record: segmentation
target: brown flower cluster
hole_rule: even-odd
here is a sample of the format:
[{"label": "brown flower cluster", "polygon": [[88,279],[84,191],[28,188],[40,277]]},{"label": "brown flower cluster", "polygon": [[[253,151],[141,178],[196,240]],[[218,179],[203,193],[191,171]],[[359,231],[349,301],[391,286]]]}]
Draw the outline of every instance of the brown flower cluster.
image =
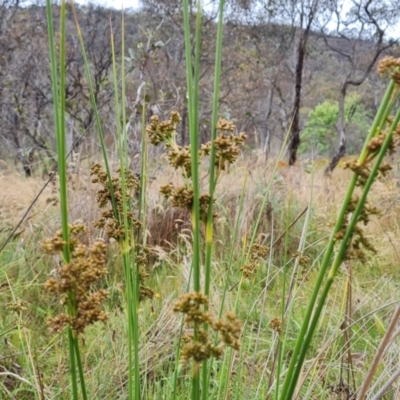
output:
[{"label": "brown flower cluster", "polygon": [[[224,119],[218,121],[217,127],[218,135],[214,142],[215,150],[215,164],[220,172],[226,169],[227,164],[233,164],[237,159],[240,153],[240,147],[244,142],[248,136],[242,131],[238,136],[234,135],[235,127],[233,123]],[[211,154],[211,142],[207,143],[202,145],[199,153],[201,157]]]},{"label": "brown flower cluster", "polygon": [[154,290],[144,284],[144,283],[150,276],[148,269],[150,252],[150,248],[137,244],[136,247],[136,252],[135,261],[138,271],[140,277],[139,294],[139,301],[143,301],[147,298],[149,299],[153,299],[155,295]]},{"label": "brown flower cluster", "polygon": [[308,266],[311,260],[309,256],[303,255],[301,251],[297,251],[291,256],[296,259],[297,257],[300,268],[300,273],[298,274],[298,278],[299,282],[304,282],[308,281],[308,277],[307,274],[308,270]]},{"label": "brown flower cluster", "polygon": [[250,250],[250,255],[249,262],[240,269],[240,270],[246,278],[249,277],[254,274],[257,270],[260,264],[261,260],[265,259],[269,252],[269,247],[258,244],[253,244]]},{"label": "brown flower cluster", "polygon": [[160,192],[164,197],[166,199],[170,200],[173,207],[182,208],[186,208],[191,211],[193,204],[193,189],[185,186],[180,187],[176,187],[171,184],[160,187]]},{"label": "brown flower cluster", "polygon": [[[347,250],[345,258],[348,259],[357,259],[361,261],[366,261],[367,259],[365,251],[377,252],[372,244],[365,235],[362,229],[359,225],[356,225],[354,229],[352,237]],[[351,216],[355,210],[359,201],[359,197],[354,196],[351,200],[346,211],[346,217],[340,231],[336,233],[335,238],[337,240],[342,240],[346,233]],[[379,214],[379,210],[375,207],[371,206],[367,203],[366,203],[358,218],[357,223],[363,223],[365,227],[370,221],[370,216]]]},{"label": "brown flower cluster", "polygon": [[[104,242],[100,241],[95,242],[89,249],[83,244],[79,242],[78,235],[85,230],[83,225],[71,225],[69,229],[70,237],[70,261],[62,265],[57,269],[52,277],[47,280],[45,287],[49,292],[59,297],[61,304],[66,305],[68,309],[68,314],[62,313],[53,318],[49,318],[49,322],[54,332],[59,332],[67,325],[71,326],[76,335],[83,333],[85,327],[95,322],[107,320],[107,315],[101,308],[103,302],[108,296],[108,291],[101,289],[95,290],[94,288],[104,276],[107,272],[106,263],[107,248]],[[43,244],[44,251],[50,254],[56,254],[63,250],[64,243],[61,236],[60,230],[53,238],[46,240]]]},{"label": "brown flower cluster", "polygon": [[[90,173],[93,177],[91,182],[100,184],[102,186],[97,193],[97,200],[99,207],[103,209],[100,219],[94,223],[95,226],[104,229],[109,237],[113,238],[117,241],[123,239],[125,235],[123,225],[123,193],[121,183],[122,172],[119,168],[117,171],[119,176],[113,178],[110,186],[107,174],[100,164],[96,163],[91,168]],[[135,195],[140,187],[140,180],[129,170],[125,170],[124,175],[126,186],[126,196],[128,203],[135,200]],[[134,227],[139,227],[140,223],[135,217],[132,211],[128,211],[128,220]],[[112,202],[113,196],[115,200],[116,209],[113,209]]]},{"label": "brown flower cluster", "polygon": [[184,147],[177,145],[171,147],[168,153],[168,158],[170,165],[177,169],[181,168],[182,172],[186,178],[191,178],[191,157],[190,150],[188,146]]},{"label": "brown flower cluster", "polygon": [[[191,211],[193,206],[193,192],[192,183],[187,180],[191,178],[192,159],[189,146],[181,147],[176,142],[176,128],[181,119],[180,115],[176,112],[172,112],[169,120],[160,123],[159,116],[153,116],[146,130],[152,144],[157,145],[163,142],[168,150],[168,158],[170,165],[176,169],[180,169],[183,177],[186,182],[184,186],[176,187],[171,184],[161,187],[160,191],[164,198],[171,201],[173,207],[185,208]],[[234,136],[235,127],[232,122],[223,119],[218,122],[217,129],[219,134],[214,143],[216,151],[215,163],[219,170],[225,170],[227,163],[231,164],[235,162],[240,152],[239,146],[244,142],[246,136],[243,132],[238,136]],[[206,222],[210,198],[208,195],[204,194],[199,197],[201,219]],[[205,156],[209,155],[211,151],[211,141],[201,146],[198,154],[200,159]]]},{"label": "brown flower cluster", "polygon": [[282,324],[279,318],[274,318],[270,321],[271,328],[275,331],[280,335],[282,331]]},{"label": "brown flower cluster", "polygon": [[389,73],[391,74],[391,77],[395,83],[399,85],[400,83],[400,70],[399,72],[400,64],[400,58],[395,58],[391,56],[386,56],[388,57],[385,57],[380,61],[378,65],[377,72],[382,75]]},{"label": "brown flower cluster", "polygon": [[[176,187],[171,184],[160,187],[160,192],[166,200],[170,200],[173,207],[180,208],[184,208],[191,211],[193,207],[194,195],[192,188],[184,186]],[[200,217],[203,222],[206,222],[207,219],[210,197],[208,194],[204,194],[199,197],[200,209]],[[218,215],[214,212],[214,218]]]},{"label": "brown flower cluster", "polygon": [[[174,311],[186,314],[185,321],[186,325],[194,331],[194,334],[186,334],[181,353],[182,361],[186,362],[192,358],[196,363],[200,363],[204,360],[212,357],[221,358],[223,354],[224,347],[230,347],[236,350],[240,350],[240,338],[242,326],[239,320],[234,314],[230,313],[226,314],[226,319],[215,320],[205,308],[208,306],[208,299],[203,293],[193,292],[181,296],[175,304]],[[204,324],[209,325],[214,332],[219,332],[220,343],[214,343],[208,331],[203,328]]]},{"label": "brown flower cluster", "polygon": [[[387,138],[388,134],[388,129],[385,129],[371,139],[367,145],[367,148],[369,152],[365,161],[361,164],[355,159],[348,161],[344,164],[344,168],[350,169],[358,175],[357,184],[359,186],[364,186],[370,176],[371,170],[371,163],[380,151],[382,146]],[[393,154],[400,145],[400,124],[397,125],[392,134],[388,148],[388,153]],[[378,179],[386,176],[388,172],[392,170],[392,166],[387,163],[381,163],[378,172]],[[389,126],[393,123],[393,118],[389,117],[386,124]]]},{"label": "brown flower cluster", "polygon": [[164,142],[168,145],[175,140],[176,133],[176,129],[177,125],[181,122],[181,118],[178,112],[173,111],[170,115],[170,119],[162,122],[161,123],[157,115],[152,116],[149,124],[146,129],[147,134],[150,138],[150,142],[154,145],[157,145]]}]

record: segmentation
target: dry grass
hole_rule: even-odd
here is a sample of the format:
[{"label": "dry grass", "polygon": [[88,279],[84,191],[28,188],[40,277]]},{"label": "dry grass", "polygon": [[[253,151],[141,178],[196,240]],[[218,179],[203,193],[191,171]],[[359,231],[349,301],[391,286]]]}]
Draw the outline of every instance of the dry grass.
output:
[{"label": "dry grass", "polygon": [[[44,182],[40,179],[36,178],[26,178],[19,174],[10,170],[6,170],[0,173],[0,228],[11,227],[17,223],[40,190]],[[25,226],[29,223],[34,223],[41,220],[51,207],[51,198],[57,197],[57,193],[53,193],[51,186],[41,196],[32,211],[26,222]]]},{"label": "dry grass", "polygon": [[[283,227],[277,227],[281,211],[285,208],[289,195],[297,210],[303,210],[311,202],[315,219],[315,228],[324,233],[328,233],[347,188],[351,175],[350,171],[337,168],[330,179],[324,175],[324,160],[315,163],[311,173],[309,164],[300,163],[295,167],[290,168],[284,163],[279,163],[276,175],[272,177],[274,162],[265,163],[261,156],[256,154],[241,159],[236,166],[221,176],[216,194],[219,217],[216,222],[217,231],[222,235],[228,222],[235,218],[237,206],[242,192],[245,187],[245,201],[239,230],[241,238],[247,234],[252,222],[257,218],[267,185],[272,178],[273,183],[268,202],[260,223],[259,233],[269,233],[272,216],[278,233]],[[148,227],[149,233],[149,243],[167,248],[176,244],[180,235],[187,233],[190,226],[190,220],[186,210],[172,210],[159,195],[158,190],[160,186],[179,182],[179,175],[163,160],[153,163],[146,198],[149,215]],[[375,183],[369,198],[370,203],[382,210],[381,215],[373,221],[365,230],[372,238],[381,260],[390,267],[394,262],[400,262],[400,244],[399,225],[400,205],[399,178],[397,173],[392,172],[389,176]],[[43,184],[43,180],[36,178],[27,178],[6,169],[0,176],[0,218],[2,226],[11,226],[19,220]],[[79,172],[71,176],[70,207],[70,221],[81,220],[89,226],[98,216],[98,209],[94,200],[96,188],[91,182],[85,166],[80,166]],[[46,227],[49,228],[48,216],[53,216],[54,205],[51,201],[56,198],[56,185],[51,185],[42,195],[28,218],[29,223],[46,221]],[[100,232],[93,230],[89,235],[101,236]],[[207,181],[207,175],[203,173],[202,185]],[[58,226],[58,221],[53,225]]]},{"label": "dry grass", "polygon": [[[241,248],[244,240],[250,233],[261,206],[268,183],[272,178],[272,187],[258,232],[260,240],[268,241],[273,220],[275,237],[284,231],[289,197],[291,198],[292,220],[311,202],[312,216],[307,245],[311,253],[316,254],[314,242],[328,235],[351,176],[350,172],[338,168],[330,179],[324,177],[323,166],[316,162],[311,174],[309,165],[302,164],[290,169],[283,163],[279,165],[276,176],[272,176],[273,162],[265,163],[261,158],[249,157],[240,159],[237,165],[221,177],[216,193],[218,217],[215,222],[216,234],[215,283],[216,287],[224,280],[226,256],[240,198],[244,192],[244,208],[240,215],[237,248]],[[152,279],[152,284],[162,297],[144,307],[141,320],[146,329],[141,340],[147,345],[142,350],[141,357],[150,394],[161,377],[170,375],[175,363],[175,341],[179,333],[179,320],[171,310],[175,298],[185,290],[189,276],[191,253],[190,219],[186,210],[174,210],[167,206],[157,191],[159,187],[170,182],[176,183],[180,177],[162,160],[151,164],[147,197],[149,245],[155,246],[158,260],[156,264],[163,267]],[[397,173],[393,172],[375,184],[369,198],[371,203],[383,210],[381,216],[374,218],[366,230],[378,251],[365,265],[358,264],[353,267],[352,292],[353,299],[352,312],[359,333],[353,337],[352,342],[356,356],[372,348],[372,344],[364,341],[372,327],[378,326],[377,314],[382,322],[389,319],[393,300],[397,299],[398,289],[395,279],[398,275],[400,239],[399,224],[400,204]],[[101,397],[105,393],[96,388],[104,375],[103,370],[110,370],[116,396],[126,382],[126,355],[120,338],[125,330],[120,310],[124,308],[121,272],[115,273],[119,260],[118,251],[110,246],[112,280],[108,284],[112,287],[109,324],[105,328],[92,327],[86,336],[86,354],[88,365],[94,360],[99,366],[93,368],[93,380],[89,383],[91,392]],[[308,366],[315,360],[314,374],[319,374],[330,383],[336,383],[336,372],[341,364],[343,342],[333,345],[342,332],[339,328],[343,304],[343,291],[350,269],[346,263],[337,281],[322,324],[328,326],[315,350],[315,358],[309,361]],[[41,179],[27,179],[17,174],[2,174],[0,178],[0,209],[3,226],[6,214],[11,224],[23,213],[43,183]],[[70,193],[70,221],[81,219],[89,227],[99,214],[95,199],[95,187],[90,182],[86,166],[81,166],[80,174],[74,175]],[[60,228],[56,207],[45,202],[53,196],[51,187],[38,202],[26,226],[37,227],[34,241],[39,242]],[[242,375],[251,374],[256,359],[255,371],[260,375],[267,363],[271,344],[267,340],[259,349],[253,361],[251,349],[255,342],[255,335],[250,334],[246,338],[248,349],[245,348]],[[246,323],[257,326],[264,287],[260,285],[258,294],[243,291],[244,309],[241,316]],[[275,285],[268,287],[268,299],[263,324],[267,321],[276,316],[274,300]],[[384,361],[387,374],[391,373],[398,346],[396,342]],[[302,220],[291,229],[291,245],[296,249]],[[299,306],[307,301],[311,288],[305,285],[296,297]],[[211,306],[214,313],[221,300],[220,289],[212,290]],[[48,270],[31,277],[28,284],[46,279]],[[362,357],[355,365],[356,372],[361,375],[366,366]],[[47,381],[48,387],[57,386],[63,375],[60,371],[54,381]],[[30,264],[27,242],[17,251],[25,251],[25,263]],[[92,228],[87,238],[104,236],[101,231]],[[2,294],[6,302],[13,301],[5,284]],[[24,286],[23,281],[12,283],[17,293]],[[35,291],[25,298],[34,300],[40,291],[35,285]],[[45,310],[47,298],[41,298],[35,301]],[[228,309],[234,306],[233,294],[226,299]],[[309,388],[310,397],[315,389],[320,384],[316,381]],[[314,271],[311,265],[307,273],[312,284]],[[237,279],[239,265],[235,266],[233,282]],[[219,250],[224,250],[225,259],[219,258]],[[11,278],[12,260],[7,268]],[[271,276],[279,273],[279,263]],[[43,354],[54,351],[46,347]],[[16,371],[22,376],[26,376],[25,371]],[[22,258],[18,270],[24,268]],[[98,347],[99,337],[104,344]],[[40,355],[39,363],[45,362]]]}]

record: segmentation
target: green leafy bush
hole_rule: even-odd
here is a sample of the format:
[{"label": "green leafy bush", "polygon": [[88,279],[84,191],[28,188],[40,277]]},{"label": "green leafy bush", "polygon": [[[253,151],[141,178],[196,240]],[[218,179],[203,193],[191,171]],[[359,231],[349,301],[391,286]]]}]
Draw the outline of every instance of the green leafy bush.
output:
[{"label": "green leafy bush", "polygon": [[[326,101],[317,106],[309,112],[307,123],[305,128],[301,134],[301,142],[298,153],[303,154],[311,151],[319,155],[332,156],[336,150],[338,139],[337,133],[335,125],[338,117],[338,102]],[[360,96],[356,94],[352,94],[346,98],[345,105],[345,126],[347,134],[347,152],[351,154],[355,153],[361,149],[363,140],[368,130],[370,119]]]}]

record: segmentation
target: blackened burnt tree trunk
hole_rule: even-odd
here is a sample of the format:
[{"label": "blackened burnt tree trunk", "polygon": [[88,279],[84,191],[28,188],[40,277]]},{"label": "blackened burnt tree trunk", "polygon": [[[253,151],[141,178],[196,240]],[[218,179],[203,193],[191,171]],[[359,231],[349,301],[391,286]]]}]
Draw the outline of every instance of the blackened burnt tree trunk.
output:
[{"label": "blackened burnt tree trunk", "polygon": [[299,37],[296,52],[295,81],[293,108],[293,117],[291,125],[288,147],[289,159],[289,165],[291,166],[295,164],[297,157],[297,151],[300,144],[300,116],[301,98],[303,82],[303,73],[306,50],[311,28],[318,8],[319,0],[315,0],[310,3],[304,1],[299,4],[300,9],[299,16]]}]

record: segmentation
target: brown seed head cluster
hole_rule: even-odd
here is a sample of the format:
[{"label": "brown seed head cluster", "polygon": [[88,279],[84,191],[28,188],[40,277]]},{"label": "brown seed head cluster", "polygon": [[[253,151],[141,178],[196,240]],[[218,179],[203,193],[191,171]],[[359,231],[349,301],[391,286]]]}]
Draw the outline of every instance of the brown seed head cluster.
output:
[{"label": "brown seed head cluster", "polygon": [[[240,338],[242,326],[237,317],[233,313],[228,313],[225,319],[215,320],[205,308],[208,306],[208,298],[203,294],[196,292],[192,292],[181,296],[175,304],[174,311],[186,314],[185,321],[186,325],[193,330],[196,334],[186,334],[181,353],[182,361],[186,362],[190,359],[193,359],[195,363],[200,363],[204,360],[212,357],[221,358],[225,346],[230,347],[236,350],[240,350]],[[203,329],[204,324],[208,324],[214,332],[218,332],[220,340],[216,345],[207,331]]]},{"label": "brown seed head cluster", "polygon": [[[369,251],[376,252],[375,248],[366,237],[360,225],[360,224],[367,225],[370,220],[370,216],[380,214],[378,209],[366,203],[360,213],[351,239],[348,246],[346,254],[346,259],[357,259],[364,261],[367,259],[365,251]],[[368,152],[364,162],[360,163],[356,160],[352,160],[345,163],[344,168],[349,168],[357,174],[357,185],[363,187],[370,177],[372,168],[371,165],[373,160],[377,156],[388,137],[389,128],[386,127],[370,140],[367,146]],[[346,212],[346,218],[341,229],[335,235],[335,240],[342,240],[345,236],[349,222],[359,202],[359,198],[355,195],[349,203]],[[400,145],[400,124],[394,130],[390,138],[388,149],[388,153],[393,153]],[[390,57],[382,60],[378,69],[382,73],[391,68],[400,68],[400,59],[395,59]],[[393,167],[388,163],[381,163],[378,172],[378,178],[384,178]],[[388,117],[386,122],[389,127],[393,124],[393,117]]]},{"label": "brown seed head cluster", "polygon": [[271,329],[275,331],[280,335],[282,331],[282,326],[281,322],[278,318],[274,318],[270,321]]},{"label": "brown seed head cluster", "polygon": [[[389,130],[385,129],[371,139],[367,145],[367,148],[369,152],[365,161],[361,164],[355,159],[348,161],[344,164],[344,168],[350,169],[358,175],[357,182],[357,186],[364,186],[370,176],[371,170],[371,163],[380,151],[382,146],[387,138]],[[389,143],[388,150],[389,154],[393,154],[400,145],[400,123],[394,130]],[[379,171],[378,179],[386,176],[388,172],[392,170],[392,166],[387,163],[382,163],[379,168],[378,173]],[[386,124],[389,126],[393,123],[393,118],[389,117]]]},{"label": "brown seed head cluster", "polygon": [[[104,229],[109,237],[113,238],[118,241],[124,239],[125,234],[122,223],[123,219],[123,193],[121,183],[121,178],[123,173],[120,168],[117,171],[119,176],[112,178],[111,187],[106,173],[100,164],[96,163],[91,168],[90,173],[93,177],[91,182],[100,184],[101,186],[97,193],[97,200],[99,207],[103,209],[101,214],[101,218],[94,223],[95,226]],[[125,170],[124,175],[126,186],[126,196],[128,201],[135,201],[135,195],[141,186],[139,180],[130,170]],[[135,217],[132,211],[128,211],[128,220],[135,227],[139,227],[140,223]],[[112,199],[113,195],[116,203],[116,211],[112,206]]]},{"label": "brown seed head cluster", "polygon": [[6,308],[9,310],[14,312],[18,314],[22,313],[23,311],[27,310],[27,308],[25,302],[22,300],[16,300],[15,302],[11,302],[6,304]]},{"label": "brown seed head cluster", "polygon": [[229,164],[233,164],[237,159],[240,153],[240,149],[239,146],[243,145],[244,141],[246,140],[247,136],[243,131],[237,136],[233,134],[236,129],[232,122],[222,119],[217,123],[217,129],[219,133],[214,143],[216,150],[215,164],[219,170],[225,170],[228,163]]},{"label": "brown seed head cluster", "polygon": [[[69,311],[69,314],[62,313],[53,318],[49,318],[49,322],[54,332],[60,332],[66,325],[70,325],[76,335],[83,333],[85,327],[95,322],[107,320],[107,315],[101,308],[103,302],[108,296],[108,291],[101,289],[95,290],[95,287],[105,275],[107,273],[106,262],[107,248],[104,242],[100,241],[95,242],[89,249],[83,244],[79,242],[77,236],[84,229],[82,225],[71,225],[69,230],[70,236],[70,262],[61,265],[56,271],[53,277],[49,278],[45,284],[45,288],[51,293],[59,297],[61,304],[66,305]],[[59,245],[61,232],[57,232],[54,238],[46,240],[42,246],[47,253],[56,254],[61,251]]]},{"label": "brown seed head cluster", "polygon": [[262,260],[265,259],[269,252],[269,247],[258,244],[253,244],[250,250],[250,257],[249,262],[240,269],[240,270],[246,278],[249,277],[254,274],[257,270]]},{"label": "brown seed head cluster", "polygon": [[168,153],[168,158],[170,165],[177,169],[181,169],[183,173],[186,178],[191,178],[191,157],[190,150],[188,146],[184,147],[177,145],[171,147]]},{"label": "brown seed head cluster", "polygon": [[140,279],[139,292],[139,301],[143,301],[147,298],[149,299],[153,299],[155,295],[154,291],[143,283],[150,277],[148,270],[150,251],[150,249],[142,245],[138,244],[136,246],[136,252],[135,261],[138,271]]},{"label": "brown seed head cluster", "polygon": [[[180,169],[185,182],[184,186],[176,187],[171,184],[161,187],[160,191],[164,198],[170,200],[173,207],[184,208],[192,211],[194,201],[192,183],[189,179],[191,178],[192,159],[189,147],[185,147],[179,146],[176,142],[176,128],[181,119],[180,115],[176,112],[172,112],[169,120],[160,123],[159,116],[153,116],[146,130],[152,144],[157,145],[164,143],[167,149],[169,163],[176,169]],[[226,164],[235,162],[240,152],[239,147],[247,137],[243,132],[238,136],[234,135],[235,127],[232,122],[223,119],[218,122],[217,129],[219,133],[215,141],[216,155],[215,163],[219,170],[225,170]],[[201,219],[205,222],[207,219],[208,210],[210,199],[209,195],[204,194],[199,197]],[[209,155],[211,151],[211,142],[201,145],[198,155],[200,160],[205,156]]]},{"label": "brown seed head cluster", "polygon": [[[215,159],[215,164],[219,171],[225,171],[228,164],[233,164],[237,159],[240,153],[240,149],[239,146],[243,144],[247,136],[244,132],[240,133],[239,136],[235,136],[234,134],[226,135],[226,131],[220,131],[220,132],[214,142],[215,150],[216,148]],[[206,156],[211,153],[211,141],[202,145],[199,153],[200,157]]]},{"label": "brown seed head cluster", "polygon": [[[179,208],[183,208],[191,211],[193,207],[194,196],[192,188],[186,186],[176,187],[171,184],[160,187],[160,192],[166,200],[170,200],[173,207]],[[204,223],[207,219],[208,210],[210,198],[209,194],[204,194],[199,197],[200,209],[200,218]],[[213,215],[215,218],[218,214],[214,211]]]},{"label": "brown seed head cluster", "polygon": [[[371,215],[379,215],[379,209],[366,203],[357,220],[357,224],[354,229],[352,237],[347,250],[345,258],[348,259],[357,259],[361,261],[366,261],[367,257],[364,251],[370,251],[376,253],[376,249],[365,235],[359,224],[361,223],[365,226],[369,223]],[[351,200],[346,211],[346,216],[342,228],[336,233],[335,238],[337,240],[342,240],[345,236],[350,219],[358,204],[359,200],[358,196],[354,196]]]},{"label": "brown seed head cluster", "polygon": [[178,112],[173,111],[170,115],[170,119],[162,122],[160,122],[159,117],[155,115],[151,117],[150,124],[147,126],[146,131],[150,139],[150,142],[154,145],[158,145],[163,142],[169,144],[175,139],[176,133],[176,129],[177,125],[181,122],[181,118]]},{"label": "brown seed head cluster", "polygon": [[311,260],[309,256],[303,255],[301,251],[297,251],[291,256],[296,259],[297,257],[300,268],[300,272],[298,276],[298,280],[301,282],[305,282],[308,281],[308,277],[307,272],[308,266]]},{"label": "brown seed head cluster", "polygon": [[394,82],[398,85],[400,84],[400,74],[399,70],[400,66],[400,58],[395,58],[391,56],[386,56],[388,57],[385,57],[380,61],[378,65],[377,72],[382,75],[387,74],[385,73],[390,73],[392,78]]}]

